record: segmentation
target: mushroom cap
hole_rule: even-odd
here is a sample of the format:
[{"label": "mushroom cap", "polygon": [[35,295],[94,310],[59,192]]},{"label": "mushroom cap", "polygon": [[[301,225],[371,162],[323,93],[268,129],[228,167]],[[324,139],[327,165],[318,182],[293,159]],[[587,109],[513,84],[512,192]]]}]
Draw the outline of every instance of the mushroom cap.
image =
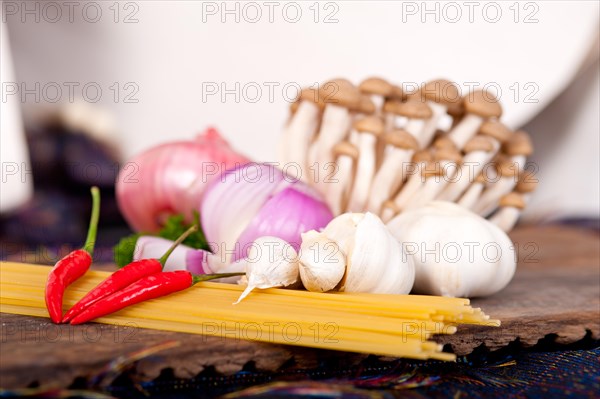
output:
[{"label": "mushroom cap", "polygon": [[482,172],[475,178],[475,182],[478,183],[484,184],[487,183],[487,179],[484,173]]},{"label": "mushroom cap", "polygon": [[319,89],[319,93],[322,101],[326,104],[336,105],[354,110],[358,108],[361,100],[360,91],[346,79],[332,79],[322,85]]},{"label": "mushroom cap", "polygon": [[426,178],[428,177],[439,176],[443,176],[445,173],[445,168],[442,167],[439,161],[429,161],[431,162],[426,162],[425,166],[421,170],[421,176]]},{"label": "mushroom cap", "polygon": [[452,149],[456,149],[456,146],[454,142],[446,135],[442,135],[435,139],[433,143],[433,148],[438,149],[448,148]]},{"label": "mushroom cap", "polygon": [[479,131],[480,134],[495,138],[497,140],[502,143],[510,139],[513,133],[509,128],[497,119],[493,118],[487,120],[480,126]]},{"label": "mushroom cap", "polygon": [[462,160],[462,155],[457,149],[448,147],[442,148],[437,148],[434,152],[433,156],[435,161],[448,161],[456,163],[460,163]]},{"label": "mushroom cap", "polygon": [[360,91],[366,94],[373,95],[379,95],[385,97],[391,97],[394,91],[394,86],[385,80],[381,78],[377,77],[371,77],[362,81],[359,85]]},{"label": "mushroom cap", "polygon": [[303,88],[299,94],[295,102],[297,104],[295,110],[301,101],[309,101],[318,105],[320,109],[324,108],[325,104],[318,90],[311,88]]},{"label": "mushroom cap", "polygon": [[533,146],[529,134],[524,131],[520,130],[513,134],[509,141],[504,144],[503,149],[505,153],[512,156],[521,155],[530,156],[533,152]]},{"label": "mushroom cap", "polygon": [[433,161],[433,156],[429,150],[423,149],[425,150],[420,150],[415,152],[412,157],[412,161],[416,163],[425,162],[429,162]]},{"label": "mushroom cap", "polygon": [[353,109],[357,112],[370,115],[375,113],[376,109],[374,102],[367,96],[361,96],[358,104],[356,109]]},{"label": "mushroom cap", "polygon": [[411,134],[406,131],[402,129],[397,129],[386,133],[382,137],[384,142],[399,148],[410,150],[417,150],[419,147],[418,141]]},{"label": "mushroom cap", "polygon": [[290,103],[290,112],[292,115],[295,114],[299,107],[300,103],[303,99],[302,97],[307,95],[302,93],[304,92],[304,91],[309,89],[304,88],[306,89],[302,89],[298,94],[298,95],[292,103]]},{"label": "mushroom cap", "polygon": [[389,98],[393,98],[401,101],[402,100],[405,98],[405,95],[403,90],[402,87],[396,85],[392,85],[393,87],[392,93]]},{"label": "mushroom cap", "polygon": [[299,101],[295,101],[290,104],[290,112],[292,115],[295,114],[299,106]]},{"label": "mushroom cap", "polygon": [[385,101],[383,105],[382,109],[384,113],[388,113],[397,114],[396,109],[400,103],[400,99],[394,99],[390,98]]},{"label": "mushroom cap", "polygon": [[477,151],[481,151],[490,152],[494,150],[493,139],[487,136],[481,135],[477,135],[468,140],[463,149],[465,153],[468,153]]},{"label": "mushroom cap", "polygon": [[459,119],[463,117],[465,113],[464,103],[461,101],[457,103],[455,103],[447,104],[447,113],[455,120]]},{"label": "mushroom cap", "polygon": [[436,128],[434,132],[432,142],[434,142],[438,139],[446,135],[447,133],[448,132],[444,130],[439,128]]},{"label": "mushroom cap", "polygon": [[382,205],[382,209],[391,209],[394,213],[395,214],[399,212],[400,210],[394,201],[390,200],[386,200]]},{"label": "mushroom cap", "polygon": [[498,173],[502,177],[514,177],[516,180],[519,170],[518,165],[512,159],[505,157],[499,157],[495,164],[496,169]]},{"label": "mushroom cap", "polygon": [[432,111],[430,107],[426,103],[416,99],[414,100],[410,100],[403,102],[396,103],[395,109],[395,113],[399,115],[414,119],[429,119],[432,115]]},{"label": "mushroom cap", "polygon": [[335,78],[331,79],[322,84],[322,86],[324,86],[328,84],[334,84],[340,86],[346,86],[350,87],[354,86],[352,82],[349,80],[345,78]]},{"label": "mushroom cap", "polygon": [[454,83],[444,79],[437,79],[426,83],[420,91],[423,98],[435,102],[446,105],[451,104],[456,104],[460,103],[462,99],[458,87]]},{"label": "mushroom cap", "polygon": [[403,93],[405,102],[406,101],[416,101],[425,102],[425,100],[419,88],[409,92],[405,92]]},{"label": "mushroom cap", "polygon": [[341,141],[334,146],[332,150],[333,155],[337,158],[339,156],[343,155],[348,156],[355,160],[358,159],[359,153],[358,148],[353,144],[348,141]]},{"label": "mushroom cap", "polygon": [[499,204],[500,207],[513,207],[519,209],[524,209],[526,205],[523,197],[520,193],[512,192],[505,195],[500,199]]},{"label": "mushroom cap", "polygon": [[537,188],[538,182],[537,178],[536,178],[534,173],[530,171],[525,171],[519,176],[519,180],[514,190],[520,193],[528,193],[533,192]]},{"label": "mushroom cap", "polygon": [[476,90],[464,96],[463,102],[466,112],[469,113],[475,114],[484,118],[499,118],[502,114],[502,109],[498,101],[491,93],[480,90]]},{"label": "mushroom cap", "polygon": [[376,136],[383,134],[385,127],[383,122],[381,118],[376,116],[367,116],[354,121],[353,128],[357,131],[363,133],[370,133]]}]

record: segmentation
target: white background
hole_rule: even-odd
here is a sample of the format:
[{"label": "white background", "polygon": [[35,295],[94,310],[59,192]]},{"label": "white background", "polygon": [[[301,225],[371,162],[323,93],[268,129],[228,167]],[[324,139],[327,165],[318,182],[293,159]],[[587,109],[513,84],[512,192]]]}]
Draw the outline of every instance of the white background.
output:
[{"label": "white background", "polygon": [[[250,6],[243,2],[140,1],[117,3],[101,2],[102,16],[95,24],[85,19],[81,4],[75,10],[72,23],[64,11],[61,20],[51,24],[43,14],[39,22],[22,12],[4,16],[9,30],[17,79],[31,88],[36,83],[61,82],[97,83],[104,91],[99,104],[115,113],[116,139],[126,158],[165,140],[190,137],[210,124],[217,127],[239,149],[256,160],[274,160],[277,141],[296,85],[310,85],[339,75],[356,81],[377,74],[397,83],[420,82],[443,76],[458,83],[466,91],[469,84],[500,86],[505,122],[514,128],[523,125],[547,106],[574,80],[598,33],[598,3],[569,1],[503,2],[457,2],[357,1],[274,3],[269,22],[269,6],[259,1]],[[589,214],[598,208],[597,183],[573,185],[578,203],[570,206],[560,185],[567,177],[553,177],[562,171],[566,156],[558,154],[556,146],[540,145],[537,159],[550,179],[541,204]],[[597,107],[586,114],[597,121],[565,123],[552,139],[568,142],[569,155],[580,158],[597,177],[598,151],[577,152],[582,143],[598,143]],[[28,123],[58,104],[36,103],[30,95],[23,105]],[[237,82],[240,88],[236,95],[208,95],[202,88],[220,86],[235,90]],[[138,103],[123,103],[123,95],[133,92],[123,86],[131,81],[139,90],[133,97]],[[121,98],[115,104],[110,86],[119,82]],[[538,145],[544,132],[531,131]],[[597,104],[597,93],[591,93],[589,104]],[[259,99],[252,88],[258,86],[263,89]],[[267,85],[276,85],[271,100]],[[281,90],[286,83],[290,89],[287,96]],[[123,23],[127,16],[136,23]],[[60,100],[68,100],[66,89]],[[234,13],[224,13],[225,6]],[[542,129],[544,124],[530,125]]]}]

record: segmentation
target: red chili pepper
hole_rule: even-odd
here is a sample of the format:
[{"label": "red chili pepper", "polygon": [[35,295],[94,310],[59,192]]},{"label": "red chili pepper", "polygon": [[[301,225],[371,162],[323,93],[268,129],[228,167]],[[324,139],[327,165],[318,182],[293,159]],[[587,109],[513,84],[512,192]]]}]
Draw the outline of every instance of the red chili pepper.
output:
[{"label": "red chili pepper", "polygon": [[100,209],[100,195],[98,187],[92,187],[91,192],[93,200],[91,219],[85,244],[83,248],[73,251],[57,262],[48,275],[45,292],[45,298],[47,309],[53,323],[60,323],[62,318],[62,308],[64,292],[67,287],[82,276],[90,267],[92,260],[92,256],[96,239],[98,222]]},{"label": "red chili pepper", "polygon": [[63,324],[67,322],[97,301],[110,295],[128,286],[144,277],[162,272],[165,264],[169,257],[179,244],[187,238],[192,233],[198,230],[198,226],[193,226],[180,236],[160,259],[146,259],[135,261],[125,266],[112,274],[88,293],[73,306],[65,315],[62,320]]},{"label": "red chili pepper", "polygon": [[206,281],[214,279],[243,275],[245,273],[234,273],[212,274],[197,276],[192,275],[189,271],[179,270],[178,271],[164,272],[144,277],[121,290],[109,296],[97,301],[73,318],[70,323],[72,325],[81,324],[94,319],[113,313],[131,305],[148,300],[168,295],[188,288],[201,281]]}]

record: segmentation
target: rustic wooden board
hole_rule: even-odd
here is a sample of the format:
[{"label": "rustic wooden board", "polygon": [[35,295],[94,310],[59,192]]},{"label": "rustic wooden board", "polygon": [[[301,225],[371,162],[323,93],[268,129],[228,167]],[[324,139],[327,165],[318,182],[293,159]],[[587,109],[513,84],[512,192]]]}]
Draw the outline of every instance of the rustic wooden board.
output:
[{"label": "rustic wooden board", "polygon": [[[0,314],[1,328],[0,367],[0,387],[6,388],[23,386],[35,381],[44,384],[67,386],[78,376],[89,376],[100,372],[108,362],[124,354],[169,341],[178,341],[179,345],[138,362],[137,371],[142,379],[155,377],[165,367],[172,367],[178,376],[190,378],[211,365],[224,374],[239,371],[249,361],[254,361],[258,369],[275,370],[283,366],[313,368],[323,361],[346,366],[361,361],[364,355],[252,342],[236,339],[211,337],[144,329],[95,324],[79,326],[56,326],[41,318]],[[595,338],[600,337],[600,237],[592,231],[554,226],[541,227],[521,227],[511,234],[519,253],[519,267],[515,278],[507,289],[493,297],[473,300],[472,303],[503,323],[501,328],[461,327],[456,335],[436,337],[438,342],[451,344],[457,354],[467,354],[483,343],[491,349],[498,349],[518,337],[525,345],[532,345],[549,333],[558,334],[558,340],[565,343],[578,341],[589,329]]]},{"label": "rustic wooden board", "polygon": [[533,345],[547,334],[558,334],[557,343],[569,343],[581,339],[589,329],[595,338],[600,337],[600,236],[593,232],[555,226],[540,228],[520,228],[510,235],[519,251],[519,264],[515,278],[505,290],[491,297],[472,300],[472,305],[484,309],[486,313],[502,321],[502,326],[494,329],[475,327],[461,328],[459,332],[452,336],[440,336],[435,341],[452,344],[455,353],[466,354],[482,343],[493,350],[504,346],[518,337],[524,345]]}]

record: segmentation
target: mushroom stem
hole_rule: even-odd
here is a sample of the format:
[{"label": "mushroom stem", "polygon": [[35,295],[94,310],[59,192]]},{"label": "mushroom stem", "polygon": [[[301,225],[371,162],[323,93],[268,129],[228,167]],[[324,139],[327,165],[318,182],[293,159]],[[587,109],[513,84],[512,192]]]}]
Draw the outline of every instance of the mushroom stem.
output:
[{"label": "mushroom stem", "polygon": [[[360,109],[361,101],[361,96],[357,88],[353,86],[350,82],[341,79],[337,79],[328,82],[322,86],[319,92],[321,100],[325,103],[325,107],[319,131],[317,138],[309,150],[309,161],[312,166],[316,161],[319,169],[327,168],[327,164],[333,162],[333,157],[332,150],[335,145],[345,139],[350,129],[352,122],[351,110]],[[323,182],[317,180],[316,185],[322,185]]]},{"label": "mushroom stem", "polygon": [[[469,153],[464,158],[464,162],[460,167],[456,174],[456,178],[446,186],[444,190],[435,198],[439,200],[454,202],[458,199],[469,186],[476,176],[480,173],[484,166],[490,159],[490,154],[487,152],[482,150]],[[473,168],[469,168],[472,164]]]},{"label": "mushroom stem", "polygon": [[381,214],[381,218],[384,223],[386,223],[393,219],[399,212],[399,210],[396,206],[394,202],[395,201],[388,200],[383,203],[382,206]]},{"label": "mushroom stem", "polygon": [[524,155],[510,157],[506,162],[502,162],[499,167],[500,178],[483,192],[474,208],[474,211],[484,217],[485,217],[492,213],[496,208],[501,198],[511,192],[518,182],[518,176],[523,172],[526,160]]},{"label": "mushroom stem", "polygon": [[393,202],[398,212],[402,211],[411,198],[419,189],[423,183],[422,173],[428,163],[432,161],[432,157],[430,153],[426,151],[419,151],[413,155],[413,162],[415,163],[414,174],[409,176],[406,182],[393,200]]},{"label": "mushroom stem", "polygon": [[477,115],[473,114],[466,114],[458,123],[448,134],[448,137],[453,141],[457,148],[462,149],[471,137],[476,134],[479,128],[483,122],[483,118]]},{"label": "mushroom stem", "polygon": [[373,180],[368,202],[367,209],[372,213],[380,214],[383,202],[389,199],[401,186],[405,179],[408,172],[406,167],[418,145],[414,137],[404,130],[395,130],[382,136],[386,147],[384,154],[383,161]]},{"label": "mushroom stem", "polygon": [[348,108],[337,105],[329,104],[325,108],[323,115],[321,126],[317,139],[313,145],[316,151],[314,161],[319,163],[321,167],[332,161],[331,151],[334,145],[345,138],[350,128],[352,120]]},{"label": "mushroom stem", "polygon": [[502,113],[502,109],[497,100],[492,95],[484,91],[478,90],[470,93],[463,99],[463,103],[466,114],[456,126],[455,125],[447,135],[455,144],[458,150],[463,148],[469,139],[475,135],[485,120],[489,118],[499,118]]},{"label": "mushroom stem", "polygon": [[336,156],[336,161],[338,168],[336,175],[336,181],[326,185],[325,194],[324,196],[333,214],[337,215],[341,214],[346,207],[352,187],[353,181],[353,168],[358,155],[358,149],[352,144],[346,141],[343,141],[335,146],[333,151]]},{"label": "mushroom stem", "polygon": [[436,199],[440,200],[453,202],[457,200],[475,178],[480,174],[484,167],[491,159],[500,147],[500,143],[493,138],[481,135],[475,135],[465,146],[465,150],[466,154],[462,164],[459,169],[454,180],[448,184],[442,192],[438,195]]},{"label": "mushroom stem", "polygon": [[516,131],[503,145],[503,150],[510,157],[508,162],[500,162],[498,171],[502,177],[499,181],[483,193],[475,209],[485,216],[490,214],[495,208],[501,197],[509,193],[517,184],[516,176],[519,177],[520,190],[534,190],[536,181],[528,178],[530,174],[524,172],[526,157],[532,154],[533,148],[529,135],[523,131]]},{"label": "mushroom stem", "polygon": [[535,189],[538,182],[535,176],[532,172],[523,172],[520,176],[514,191],[502,197],[499,202],[500,208],[489,220],[497,225],[506,232],[510,231],[516,223],[522,211],[530,200],[531,194]]},{"label": "mushroom stem", "polygon": [[404,210],[414,208],[422,205],[434,199],[438,193],[442,190],[449,180],[453,178],[458,168],[457,162],[449,160],[444,160],[435,163],[435,170],[430,175],[426,167],[423,177],[425,179],[422,185],[419,189],[407,202],[403,208]]},{"label": "mushroom stem", "polygon": [[381,113],[382,108],[385,101],[385,97],[378,95],[373,94],[369,96],[375,107],[377,111],[375,112]]},{"label": "mushroom stem", "polygon": [[411,134],[419,142],[421,140],[421,136],[426,123],[434,117],[431,107],[427,104],[418,100],[416,101],[413,100],[405,103],[401,103],[398,109],[399,114],[407,118],[406,123],[404,126],[404,130]]},{"label": "mushroom stem", "polygon": [[[403,186],[401,190],[393,201],[397,209],[401,212],[406,206],[410,200],[418,191],[422,187],[423,179],[419,172],[418,174],[410,176],[407,181]],[[423,166],[419,164],[419,171],[420,171]]]},{"label": "mushroom stem", "polygon": [[348,204],[347,211],[354,212],[362,212],[364,209],[370,188],[372,179],[375,169],[375,147],[376,139],[373,135],[361,133],[359,137],[359,155],[354,183]]},{"label": "mushroom stem", "polygon": [[[389,110],[386,106],[386,101],[402,101],[403,97],[402,89],[399,86],[391,85],[391,93],[388,95],[381,96],[382,102],[378,107],[376,114],[381,116],[384,124],[384,132],[389,132],[394,130],[395,121],[395,117],[393,113],[389,112]],[[380,137],[377,142],[376,147],[376,170],[380,167],[383,162],[385,155],[386,144],[382,138]]]},{"label": "mushroom stem", "polygon": [[404,209],[413,208],[424,204],[434,199],[439,192],[454,178],[458,170],[458,166],[462,159],[461,154],[452,146],[445,146],[444,140],[439,140],[435,142],[439,147],[434,149],[434,156],[435,162],[428,165],[422,172],[424,181],[421,188],[410,199],[406,204]]},{"label": "mushroom stem", "polygon": [[501,229],[506,232],[511,230],[517,222],[522,211],[526,205],[527,199],[523,195],[516,192],[511,192],[500,199],[500,208],[489,220]]},{"label": "mushroom stem", "polygon": [[391,131],[397,129],[397,119],[400,118],[395,111],[398,104],[400,100],[390,98],[385,101],[382,107],[382,114],[384,119],[385,131]]},{"label": "mushroom stem", "polygon": [[407,172],[404,166],[411,158],[414,151],[408,149],[392,148],[387,150],[384,160],[373,181],[372,187],[367,206],[367,210],[380,215],[381,209],[381,205],[395,192],[401,187],[406,177]]},{"label": "mushroom stem", "polygon": [[[315,103],[305,100],[300,103],[296,112],[291,119],[285,130],[284,136],[287,143],[282,161],[285,163],[295,163],[299,165],[302,170],[306,171],[307,166],[307,156],[310,143],[318,127],[320,109]],[[301,175],[305,176],[308,174],[304,173]]]},{"label": "mushroom stem", "polygon": [[384,112],[389,113],[386,122],[386,132],[397,128],[398,123],[397,119],[402,118],[405,122],[402,128],[418,140],[427,120],[431,119],[433,114],[431,107],[419,99],[413,98],[405,102],[401,102],[394,100],[387,101],[384,105]]},{"label": "mushroom stem", "polygon": [[408,118],[404,127],[404,131],[405,130],[418,140],[420,136],[420,132],[422,131],[425,124],[425,120],[422,119]]},{"label": "mushroom stem", "polygon": [[516,224],[520,216],[522,210],[518,208],[505,206],[499,209],[489,220],[496,225],[505,232],[509,232]]},{"label": "mushroom stem", "polygon": [[389,112],[384,111],[383,116],[384,117],[385,129],[387,131],[391,131],[397,128],[396,123],[396,115],[393,114]]},{"label": "mushroom stem", "polygon": [[370,190],[375,171],[376,155],[376,147],[377,137],[383,133],[384,126],[382,120],[378,117],[370,116],[372,117],[366,117],[355,122],[354,129],[358,134],[358,147],[359,153],[356,172],[353,186],[347,210],[351,212],[360,212],[364,210]]},{"label": "mushroom stem", "polygon": [[478,200],[485,187],[485,177],[481,173],[475,180],[468,188],[466,191],[460,198],[457,202],[457,204],[465,208],[470,209],[474,207]]},{"label": "mushroom stem", "polygon": [[422,149],[427,148],[431,142],[437,129],[438,124],[442,116],[446,114],[447,110],[447,106],[431,101],[426,101],[432,111],[432,115],[423,125],[420,133],[416,136],[419,144],[419,148]]},{"label": "mushroom stem", "polygon": [[458,87],[453,83],[445,79],[438,79],[427,82],[419,92],[421,99],[432,109],[432,115],[425,124],[418,138],[420,149],[428,147],[434,136],[439,124],[441,118],[449,113],[449,107],[456,108],[460,105],[462,101]]}]

